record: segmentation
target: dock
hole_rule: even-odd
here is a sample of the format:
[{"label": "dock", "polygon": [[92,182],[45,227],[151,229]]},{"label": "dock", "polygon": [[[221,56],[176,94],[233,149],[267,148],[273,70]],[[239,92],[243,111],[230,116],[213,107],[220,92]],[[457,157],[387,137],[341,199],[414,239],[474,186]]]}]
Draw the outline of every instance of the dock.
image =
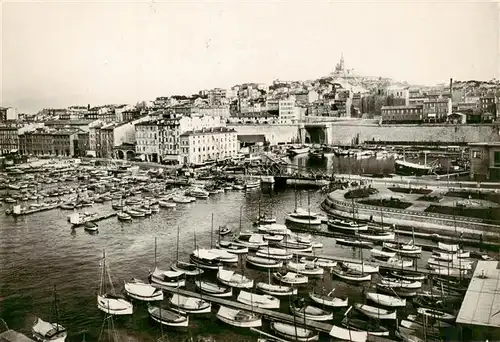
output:
[{"label": "dock", "polygon": [[177,288],[162,287],[162,290],[172,293],[177,293],[181,295],[197,298],[199,298],[221,305],[241,310],[252,311],[259,314],[264,318],[270,320],[279,321],[291,324],[298,323],[303,326],[305,321],[306,328],[314,330],[322,333],[329,334],[333,325],[322,322],[310,320],[304,320],[303,318],[283,313],[282,312],[259,308],[255,306],[252,306],[231,300],[211,296]]},{"label": "dock", "polygon": [[59,203],[51,205],[35,208],[30,209],[26,210],[22,210],[19,206],[19,210],[15,210],[15,206],[12,211],[12,216],[22,216],[36,213],[44,211],[52,210],[58,208],[59,208],[60,204]]},{"label": "dock", "polygon": [[89,218],[84,220],[84,221],[76,223],[72,223],[72,228],[78,227],[83,225],[86,223],[90,222],[94,223],[105,220],[112,217],[116,216],[117,214],[116,212],[112,212],[110,213],[101,215]]}]

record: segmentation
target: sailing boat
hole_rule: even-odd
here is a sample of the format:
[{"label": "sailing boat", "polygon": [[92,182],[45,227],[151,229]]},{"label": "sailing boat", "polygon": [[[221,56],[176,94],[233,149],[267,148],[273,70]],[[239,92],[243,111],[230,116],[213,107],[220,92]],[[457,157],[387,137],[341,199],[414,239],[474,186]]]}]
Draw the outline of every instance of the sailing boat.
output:
[{"label": "sailing boat", "polygon": [[159,287],[180,287],[185,286],[185,281],[184,272],[178,271],[168,271],[162,270],[157,267],[157,240],[155,237],[155,268],[153,272],[149,271],[149,282]]},{"label": "sailing boat", "polygon": [[315,302],[324,306],[333,307],[347,307],[348,305],[348,297],[333,297],[332,295],[335,290],[335,288],[327,294],[322,294],[316,293],[313,288],[313,291],[309,292],[309,297]]},{"label": "sailing boat", "polygon": [[260,225],[262,225],[273,224],[277,222],[276,217],[267,213],[266,212],[262,213],[261,210],[261,195],[259,198],[259,205],[258,210],[259,208],[258,215],[258,219],[257,223]]},{"label": "sailing boat", "polygon": [[[181,261],[179,259],[179,231],[180,227],[178,225],[177,232],[177,242],[176,257],[176,261],[171,267],[172,271],[182,272],[186,275],[193,276],[195,276],[203,274],[204,272],[202,269],[198,268],[195,264],[187,262]],[[155,246],[156,246],[156,238],[155,240]],[[156,247],[155,247],[155,251],[156,251]]]},{"label": "sailing boat", "polygon": [[[32,328],[33,337],[38,341],[43,342],[65,342],[67,335],[66,329],[58,323],[50,323],[43,320],[37,317],[34,324]],[[52,313],[55,317],[54,318],[59,321],[59,314],[57,304],[57,295],[55,285],[54,287],[54,297]]]},{"label": "sailing boat", "polygon": [[318,218],[316,213],[311,213],[309,203],[310,198],[308,193],[308,210],[304,210],[303,208],[297,208],[297,198],[295,194],[295,211],[288,213],[286,213],[285,217],[285,221],[291,223],[297,224],[309,227],[318,228],[322,223],[320,218]]},{"label": "sailing boat", "polygon": [[[238,288],[252,288],[254,285],[254,281],[243,274],[239,274],[232,270],[226,270],[222,268],[224,267],[219,267],[218,271],[217,276],[218,281],[225,285]],[[243,267],[242,263],[241,261],[242,269]]]},{"label": "sailing boat", "polygon": [[179,313],[159,307],[148,305],[148,312],[151,318],[155,321],[163,325],[174,327],[187,327],[189,324],[189,318]]},{"label": "sailing boat", "polygon": [[[102,311],[110,315],[128,315],[133,313],[133,305],[126,300],[116,295],[110,275],[106,264],[105,251],[103,251],[103,259],[101,264],[102,268],[101,273],[100,289],[97,296],[97,300],[98,308]],[[107,282],[108,278],[110,287],[108,290],[107,286]]]}]

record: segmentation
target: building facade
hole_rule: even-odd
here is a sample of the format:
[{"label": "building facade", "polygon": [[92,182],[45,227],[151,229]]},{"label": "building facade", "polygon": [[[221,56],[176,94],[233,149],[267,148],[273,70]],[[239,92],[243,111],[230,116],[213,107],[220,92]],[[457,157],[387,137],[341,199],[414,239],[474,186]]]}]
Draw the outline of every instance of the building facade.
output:
[{"label": "building facade", "polygon": [[278,107],[278,118],[279,124],[283,124],[287,125],[292,124],[299,124],[300,114],[298,107],[297,108],[295,98],[291,97],[288,99],[279,100]]},{"label": "building facade", "polygon": [[470,175],[471,179],[479,181],[489,180],[496,181],[500,180],[500,143],[469,143],[470,159]]},{"label": "building facade", "polygon": [[235,130],[224,127],[219,127],[213,128],[189,131],[182,134],[180,138],[181,156],[181,162],[186,165],[191,165],[202,164],[208,161],[222,160],[235,157],[238,152],[238,147],[237,134]]},{"label": "building facade", "polygon": [[19,149],[19,140],[18,133],[20,126],[19,124],[10,124],[4,123],[0,125],[0,155],[7,154],[11,152]]},{"label": "building facade", "polygon": [[422,117],[424,122],[436,122],[434,123],[442,122],[446,122],[448,114],[451,114],[452,109],[451,106],[452,104],[451,99],[439,98],[434,99],[430,99],[426,100],[423,104]]},{"label": "building facade", "polygon": [[45,127],[40,127],[19,134],[19,149],[20,153],[25,155],[46,156],[75,156],[75,140],[78,140],[78,136],[81,131],[77,129],[64,129],[58,130]]},{"label": "building facade", "polygon": [[410,124],[415,123],[420,123],[423,121],[422,110],[422,106],[416,105],[412,105],[408,106],[383,106],[381,109],[382,123],[386,124],[393,123],[406,123]]},{"label": "building facade", "polygon": [[230,115],[230,108],[229,104],[225,104],[227,105],[208,105],[204,106],[204,105],[198,107],[198,114],[201,116],[206,116],[219,117],[228,118]]},{"label": "building facade", "polygon": [[18,119],[18,113],[16,108],[8,107],[0,107],[0,122],[11,121],[19,120]]}]

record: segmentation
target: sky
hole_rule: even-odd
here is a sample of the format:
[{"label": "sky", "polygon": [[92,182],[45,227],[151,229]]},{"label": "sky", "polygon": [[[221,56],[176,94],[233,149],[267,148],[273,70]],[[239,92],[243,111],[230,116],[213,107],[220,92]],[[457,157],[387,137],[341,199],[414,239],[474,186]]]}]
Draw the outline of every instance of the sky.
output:
[{"label": "sky", "polygon": [[270,83],[274,80],[304,80],[317,78],[331,73],[343,52],[346,66],[363,75],[390,77],[415,84],[434,84],[448,81],[450,77],[459,80],[500,78],[499,21],[499,6],[493,2],[373,2],[297,1],[222,1],[72,2],[68,0],[47,2],[1,2],[1,76],[0,101],[2,106],[13,106],[22,112],[35,112],[43,108],[59,108],[71,105],[95,105],[111,103],[129,103],[177,94],[191,94],[214,87],[228,88],[233,85],[248,82]]}]

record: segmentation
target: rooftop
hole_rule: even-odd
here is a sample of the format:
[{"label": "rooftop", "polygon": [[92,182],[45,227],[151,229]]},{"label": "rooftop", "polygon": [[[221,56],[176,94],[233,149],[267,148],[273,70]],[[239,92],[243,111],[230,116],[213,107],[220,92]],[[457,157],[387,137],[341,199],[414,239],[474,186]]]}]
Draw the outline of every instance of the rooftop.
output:
[{"label": "rooftop", "polygon": [[456,323],[488,327],[500,327],[500,270],[498,267],[498,261],[478,261],[477,265],[467,291],[456,319]]},{"label": "rooftop", "polygon": [[422,109],[422,105],[411,105],[407,106],[402,105],[398,106],[382,106],[381,110],[382,109]]},{"label": "rooftop", "polygon": [[216,127],[214,128],[207,128],[200,130],[188,131],[180,135],[183,136],[203,135],[209,134],[226,133],[228,133],[237,132],[233,129],[232,129],[225,127]]}]

